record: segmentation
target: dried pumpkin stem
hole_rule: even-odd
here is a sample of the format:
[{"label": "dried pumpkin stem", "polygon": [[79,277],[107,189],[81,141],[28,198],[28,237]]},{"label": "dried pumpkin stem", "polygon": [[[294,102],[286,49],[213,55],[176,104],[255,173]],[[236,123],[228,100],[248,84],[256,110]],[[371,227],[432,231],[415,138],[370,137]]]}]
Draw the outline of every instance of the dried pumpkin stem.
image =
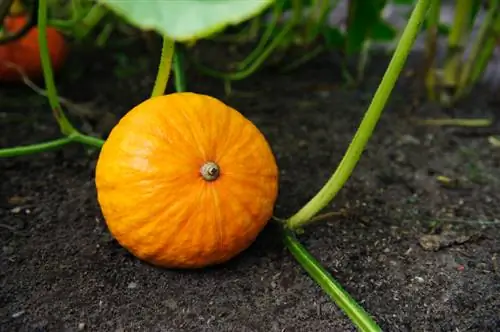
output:
[{"label": "dried pumpkin stem", "polygon": [[299,229],[306,224],[321,210],[332,200],[348,179],[352,173],[379,119],[389,97],[409,54],[432,0],[419,0],[413,10],[408,23],[404,30],[384,76],[360,125],[340,164],[332,176],[321,190],[303,207],[294,215],[287,220],[287,227],[291,229]]},{"label": "dried pumpkin stem", "polygon": [[200,169],[200,173],[205,181],[213,181],[217,179],[219,177],[220,173],[220,169],[218,165],[214,162],[209,161],[211,162],[206,162]]},{"label": "dried pumpkin stem", "polygon": [[170,75],[175,45],[173,40],[166,36],[163,36],[163,43],[159,65],[156,80],[153,89],[151,97],[160,96],[164,94]]}]

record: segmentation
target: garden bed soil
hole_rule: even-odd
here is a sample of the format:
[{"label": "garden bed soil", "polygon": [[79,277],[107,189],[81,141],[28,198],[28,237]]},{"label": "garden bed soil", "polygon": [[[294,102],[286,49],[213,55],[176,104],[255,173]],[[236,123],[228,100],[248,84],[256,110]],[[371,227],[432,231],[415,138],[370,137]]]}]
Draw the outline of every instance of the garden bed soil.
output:
[{"label": "garden bed soil", "polygon": [[[174,271],[153,267],[132,257],[109,236],[97,202],[93,175],[98,152],[76,144],[56,151],[0,160],[0,331],[309,331],[355,331],[348,319],[298,265],[282,243],[278,227],[270,224],[248,250],[225,265],[200,271]],[[346,210],[345,216],[332,217],[307,229],[300,239],[386,331],[500,331],[500,212],[500,150],[489,144],[485,130],[415,126],[412,118],[427,116],[493,116],[499,114],[494,92],[481,88],[455,109],[444,110],[421,101],[414,74],[419,72],[418,62],[409,61],[370,143],[352,177],[324,212]],[[188,69],[189,91],[215,95],[240,111],[262,130],[274,150],[280,170],[280,193],[276,208],[277,217],[289,217],[320,189],[340,161],[370,101],[388,61],[387,57],[374,57],[361,86],[354,88],[343,86],[339,68],[328,54],[291,73],[281,73],[269,67],[246,80],[234,83],[232,96],[225,97],[222,82]],[[113,113],[117,118],[148,96],[153,84],[157,59],[141,44],[113,50],[73,51],[68,68],[57,77],[60,95],[91,109],[104,126],[100,127],[90,121],[86,129],[105,130],[114,124]],[[59,137],[58,127],[52,119],[46,99],[25,86],[1,86],[0,141],[1,147],[39,142]],[[222,59],[215,48],[206,46],[205,59]],[[441,175],[452,179],[447,186],[436,179]]]}]

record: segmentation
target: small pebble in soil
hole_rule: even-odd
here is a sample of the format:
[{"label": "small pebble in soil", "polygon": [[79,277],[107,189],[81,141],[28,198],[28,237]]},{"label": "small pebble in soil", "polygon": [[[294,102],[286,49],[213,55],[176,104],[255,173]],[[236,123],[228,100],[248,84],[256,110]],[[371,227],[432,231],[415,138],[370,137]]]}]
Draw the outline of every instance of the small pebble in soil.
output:
[{"label": "small pebble in soil", "polygon": [[130,282],[128,285],[128,289],[133,289],[137,288],[137,283],[133,282]]},{"label": "small pebble in soil", "polygon": [[417,276],[413,279],[416,279],[414,280],[420,283],[424,283],[424,279],[421,277]]},{"label": "small pebble in soil", "polygon": [[80,330],[80,331],[85,329],[85,323],[79,323],[78,326],[78,330]]},{"label": "small pebble in soil", "polygon": [[13,254],[14,252],[14,248],[10,246],[3,246],[2,250],[5,255],[8,256]]},{"label": "small pebble in soil", "polygon": [[466,242],[475,238],[476,236],[472,235],[468,235],[458,234],[452,231],[446,231],[441,234],[434,234],[424,235],[420,237],[419,242],[420,246],[425,250],[430,251],[437,251],[445,247],[448,247],[455,244],[462,244]]},{"label": "small pebble in soil", "polygon": [[21,207],[17,206],[19,207],[15,207],[10,210],[11,213],[16,214],[20,213],[21,211]]},{"label": "small pebble in soil", "polygon": [[19,318],[20,317],[23,315],[24,315],[25,311],[24,310],[20,310],[20,311],[13,313],[11,317],[15,319],[15,318]]}]

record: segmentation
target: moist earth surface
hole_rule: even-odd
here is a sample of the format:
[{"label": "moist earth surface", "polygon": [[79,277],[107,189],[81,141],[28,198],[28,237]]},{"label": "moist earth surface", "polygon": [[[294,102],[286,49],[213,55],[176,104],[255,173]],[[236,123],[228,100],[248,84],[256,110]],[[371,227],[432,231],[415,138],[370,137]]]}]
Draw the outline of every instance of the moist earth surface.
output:
[{"label": "moist earth surface", "polygon": [[[225,265],[199,271],[173,271],[150,266],[127,253],[108,233],[96,199],[94,172],[99,151],[74,144],[60,150],[0,160],[0,331],[356,331],[347,318],[298,265],[282,243],[278,226],[270,223],[250,248]],[[386,331],[500,331],[500,263],[499,250],[500,150],[488,142],[488,136],[499,129],[447,128],[416,125],[415,119],[427,117],[492,117],[498,114],[498,104],[492,91],[481,87],[456,107],[445,110],[425,101],[417,84],[420,63],[410,58],[360,162],[344,187],[323,212],[344,211],[306,228],[300,240]],[[188,91],[213,95],[239,110],[263,132],[272,147],[280,169],[280,192],[274,215],[284,218],[294,213],[322,187],[340,161],[376,89],[389,59],[383,55],[372,58],[361,85],[346,87],[332,55],[324,55],[288,74],[268,66],[246,80],[233,83],[231,95],[225,95],[223,82],[200,74],[190,66],[187,71]],[[151,53],[141,41],[132,45],[90,50],[74,48],[66,68],[56,77],[58,89],[73,122],[84,131],[105,135],[122,115],[149,96],[153,84],[159,52]],[[25,85],[3,86],[0,91],[0,147],[34,143],[61,137],[45,98]],[[201,45],[203,60],[210,64],[230,58],[223,46]]]}]

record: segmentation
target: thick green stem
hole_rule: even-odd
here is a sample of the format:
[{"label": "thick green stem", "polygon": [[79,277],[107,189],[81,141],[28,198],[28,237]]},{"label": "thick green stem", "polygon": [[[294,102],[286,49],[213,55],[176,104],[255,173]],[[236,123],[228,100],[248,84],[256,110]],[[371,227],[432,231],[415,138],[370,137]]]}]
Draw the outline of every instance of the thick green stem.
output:
[{"label": "thick green stem", "polygon": [[[463,50],[463,43],[465,39],[465,35],[470,24],[470,17],[473,6],[473,0],[457,0],[455,14],[451,30],[449,36],[447,54],[445,61],[443,83],[446,90],[455,89],[458,81],[461,62],[461,57]],[[447,98],[446,95],[442,97]]]},{"label": "thick green stem", "polygon": [[327,293],[352,321],[360,331],[370,332],[375,331],[381,331],[381,329],[370,316],[343,288],[300,243],[292,232],[285,230],[284,239],[284,243],[295,258],[315,282]]},{"label": "thick green stem", "polygon": [[76,131],[67,118],[63,111],[59,101],[53,73],[51,59],[48,47],[47,36],[47,0],[39,0],[38,17],[38,38],[40,49],[41,64],[46,87],[48,100],[51,108],[60,128],[61,132],[66,135],[70,135]]},{"label": "thick green stem", "polygon": [[176,47],[174,54],[173,63],[174,81],[175,91],[178,92],[183,92],[187,90],[186,84],[186,80],[184,68],[184,60],[183,53],[184,49],[179,48],[181,47]]},{"label": "thick green stem", "polygon": [[362,121],[347,151],[335,172],[322,189],[303,207],[294,215],[288,219],[287,224],[290,229],[297,229],[309,222],[312,217],[326,206],[332,200],[348,179],[353,171],[375,127],[402,69],[411,50],[414,42],[426,13],[430,5],[433,0],[420,0],[417,3],[404,30],[384,76]]},{"label": "thick green stem", "polygon": [[425,67],[424,65],[425,84],[428,96],[430,100],[436,100],[436,79],[435,66],[437,43],[439,22],[440,18],[441,0],[434,0],[430,6],[426,24],[427,31],[425,49]]},{"label": "thick green stem", "polygon": [[58,139],[42,143],[34,144],[23,146],[19,146],[10,148],[6,148],[0,149],[0,158],[10,157],[14,157],[36,153],[44,152],[53,150],[59,148],[72,142],[74,140],[70,137],[66,137]]},{"label": "thick green stem", "polygon": [[166,36],[163,36],[163,43],[159,65],[156,80],[153,89],[151,97],[154,97],[163,95],[165,91],[171,71],[172,61],[175,46],[174,41]]}]

